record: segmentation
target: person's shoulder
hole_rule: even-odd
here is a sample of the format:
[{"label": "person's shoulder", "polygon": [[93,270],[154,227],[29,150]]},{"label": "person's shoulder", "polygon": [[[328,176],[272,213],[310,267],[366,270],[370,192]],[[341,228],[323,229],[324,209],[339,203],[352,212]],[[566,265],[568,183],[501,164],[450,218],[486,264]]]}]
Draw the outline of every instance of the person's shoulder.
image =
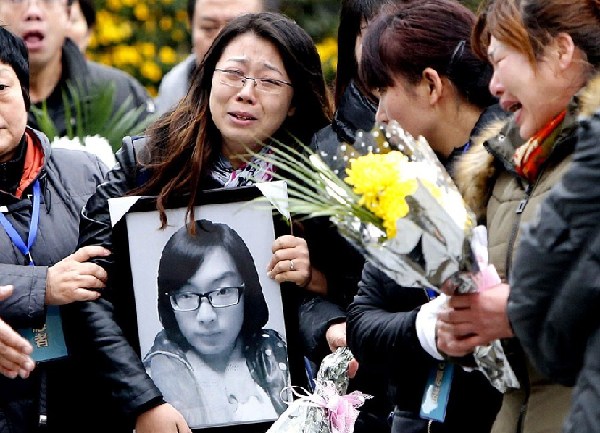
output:
[{"label": "person's shoulder", "polygon": [[183,79],[183,83],[187,83],[188,76],[195,63],[195,54],[191,54],[185,59],[176,65],[170,70],[165,74],[160,85],[178,82]]},{"label": "person's shoulder", "polygon": [[163,77],[159,86],[158,94],[155,100],[156,108],[156,112],[160,115],[173,108],[185,95],[189,89],[190,74],[195,65],[196,60],[194,54],[190,54],[186,59],[175,66],[167,73]]},{"label": "person's shoulder", "polygon": [[600,74],[597,74],[589,80],[589,81],[580,93],[579,98],[579,114],[584,119],[588,119],[594,117],[598,118],[600,111]]},{"label": "person's shoulder", "polygon": [[286,344],[285,340],[280,333],[273,329],[264,328],[259,331],[256,336],[256,341],[263,350],[268,348],[272,349],[276,349],[276,348],[285,350]]},{"label": "person's shoulder", "polygon": [[52,147],[49,160],[54,166],[58,167],[61,172],[70,173],[77,171],[93,172],[103,176],[103,172],[107,171],[106,165],[101,161],[99,157],[92,153],[84,150],[80,150]]},{"label": "person's shoulder", "polygon": [[85,152],[78,150],[56,147],[52,146],[47,136],[42,132],[32,128],[28,128],[27,133],[30,137],[34,137],[40,144],[46,157],[47,162],[51,165],[67,166],[72,167],[69,171],[75,171],[78,169],[89,169],[89,167],[103,166],[98,157],[88,152]]},{"label": "person's shoulder", "polygon": [[102,182],[107,171],[108,167],[95,155],[89,152],[82,150],[59,148],[52,148],[48,156],[45,168],[46,171],[57,174],[61,180],[63,187],[67,189],[72,197],[82,194],[89,194],[95,190],[96,186]]},{"label": "person's shoulder", "polygon": [[314,134],[310,144],[310,148],[314,151],[326,151],[331,150],[330,148],[339,144],[338,137],[331,124],[329,124],[322,128]]}]

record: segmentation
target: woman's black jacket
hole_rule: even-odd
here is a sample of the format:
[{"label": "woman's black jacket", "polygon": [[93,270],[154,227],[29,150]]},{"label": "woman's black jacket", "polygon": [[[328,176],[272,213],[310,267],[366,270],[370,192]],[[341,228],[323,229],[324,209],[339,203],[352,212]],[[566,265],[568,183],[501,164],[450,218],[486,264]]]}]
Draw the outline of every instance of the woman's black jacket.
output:
[{"label": "woman's black jacket", "polygon": [[[311,263],[325,274],[328,285],[328,296],[308,295],[302,304],[300,312],[300,326],[306,354],[317,365],[330,351],[324,335],[331,325],[345,321],[347,308],[357,291],[364,263],[363,257],[340,235],[335,227],[327,219],[313,223],[329,226],[317,231],[321,248],[314,248],[311,252]],[[345,165],[342,158],[335,158],[342,143],[354,144],[357,130],[370,131],[374,124],[377,107],[359,91],[352,81],[343,94],[331,124],[320,130],[314,135],[311,145],[312,149],[322,155],[324,160],[341,178],[345,177]],[[379,368],[364,364],[359,369],[356,376],[350,383],[350,390],[358,390],[373,396],[361,408],[355,427],[357,433],[389,432],[388,418],[392,408],[387,378]]]},{"label": "woman's black jacket", "polygon": [[[468,372],[455,365],[445,423],[433,422],[420,418],[420,409],[429,374],[439,363],[425,351],[418,340],[415,323],[420,306],[430,300],[425,288],[419,287],[401,287],[374,265],[366,262],[357,293],[348,311],[348,344],[360,363],[378,366],[383,373],[388,375],[393,390],[395,407],[392,433],[442,432],[481,433],[489,432],[501,403],[502,395],[494,389],[479,371]],[[472,138],[487,124],[504,115],[496,104],[484,111],[471,134]],[[457,157],[468,148],[468,144],[458,149],[443,163],[450,172]]]},{"label": "woman's black jacket", "polygon": [[[107,270],[109,277],[106,290],[97,301],[71,304],[69,308],[69,318],[80,331],[79,351],[90,363],[90,371],[99,376],[104,386],[110,390],[115,404],[133,424],[137,415],[164,402],[162,395],[147,374],[140,358],[136,318],[136,310],[130,266],[125,224],[117,224],[112,228],[108,208],[108,199],[123,196],[147,180],[147,173],[138,162],[138,156],[145,154],[143,137],[125,137],[121,150],[117,154],[117,166],[109,172],[104,183],[100,185],[83,210],[80,228],[79,246],[92,245],[102,245],[114,253],[107,259],[99,259],[95,261]],[[300,291],[296,287],[288,288],[283,285],[282,290],[290,369],[294,385],[306,386],[303,359],[298,334],[298,306],[301,300]],[[264,424],[219,428],[218,432],[262,432],[266,430]],[[213,188],[219,185],[206,185]],[[202,430],[208,432],[213,429]]]},{"label": "woman's black jacket", "polygon": [[417,336],[415,324],[418,308],[429,300],[425,289],[414,287],[401,287],[370,263],[366,263],[358,293],[348,312],[348,329],[349,345],[359,362],[377,366],[388,375],[395,394],[394,399],[395,408],[393,432],[397,433],[428,432],[462,432],[483,433],[489,431],[500,405],[501,396],[479,371],[467,372],[455,365],[445,423],[434,423],[428,431],[428,421],[419,417],[420,407],[428,376],[437,363],[421,346]]}]

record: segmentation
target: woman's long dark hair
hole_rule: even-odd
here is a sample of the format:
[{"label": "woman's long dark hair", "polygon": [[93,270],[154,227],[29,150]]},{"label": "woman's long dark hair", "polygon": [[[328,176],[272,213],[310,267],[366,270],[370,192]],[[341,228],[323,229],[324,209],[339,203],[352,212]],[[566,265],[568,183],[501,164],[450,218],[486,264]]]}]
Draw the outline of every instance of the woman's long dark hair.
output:
[{"label": "woman's long dark hair", "polygon": [[158,287],[158,311],[161,322],[169,339],[177,344],[184,350],[190,349],[190,344],[182,334],[177,323],[174,312],[170,303],[169,295],[186,285],[198,270],[204,261],[208,253],[217,248],[223,248],[232,259],[244,283],[244,320],[241,331],[243,337],[249,336],[260,330],[267,322],[269,315],[267,306],[252,255],[244,241],[235,230],[224,224],[216,223],[206,220],[198,220],[194,222],[196,235],[190,234],[187,227],[182,227],[172,235],[164,247],[159,264],[157,281]]},{"label": "woman's long dark hair", "polygon": [[294,22],[280,14],[266,12],[257,14],[247,14],[232,20],[217,37],[193,76],[188,93],[172,112],[165,114],[148,129],[148,147],[150,160],[146,165],[150,172],[150,178],[143,186],[135,190],[135,194],[157,195],[157,207],[164,228],[167,221],[165,207],[171,198],[184,196],[188,199],[187,213],[189,222],[194,220],[194,205],[198,191],[202,190],[201,183],[208,170],[210,161],[220,152],[221,141],[219,132],[212,120],[209,109],[209,101],[214,70],[224,50],[234,38],[249,32],[272,43],[277,48],[294,89],[292,104],[295,108],[294,114],[287,119],[272,138],[293,145],[298,140],[303,143],[309,143],[313,134],[329,123],[331,112],[328,100],[319,57],[313,41],[307,33]]},{"label": "woman's long dark hair", "polygon": [[362,22],[371,20],[378,12],[381,7],[386,4],[390,4],[395,0],[343,0],[340,13],[340,21],[338,29],[338,62],[335,83],[335,106],[338,106],[342,96],[351,81],[358,78],[358,64],[355,52],[356,38],[361,32],[361,26]]}]

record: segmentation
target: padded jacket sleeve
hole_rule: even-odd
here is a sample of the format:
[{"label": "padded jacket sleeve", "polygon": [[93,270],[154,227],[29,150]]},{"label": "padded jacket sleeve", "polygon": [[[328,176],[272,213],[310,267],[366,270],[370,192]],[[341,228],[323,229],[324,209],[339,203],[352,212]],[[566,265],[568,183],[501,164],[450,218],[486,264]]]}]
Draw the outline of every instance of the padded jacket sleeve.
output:
[{"label": "padded jacket sleeve", "polygon": [[321,296],[315,295],[307,295],[302,303],[300,307],[300,329],[306,354],[313,362],[318,363],[330,352],[325,336],[328,329],[332,324],[346,322],[346,312],[341,306]]},{"label": "padded jacket sleeve", "polygon": [[312,361],[318,363],[330,352],[325,337],[326,332],[330,325],[346,321],[346,309],[355,296],[361,276],[364,260],[360,253],[341,236],[335,226],[325,216],[304,221],[306,239],[310,253],[311,265],[323,273],[327,282],[327,294],[323,296],[307,294],[300,308],[300,330],[303,341],[305,352]]},{"label": "padded jacket sleeve", "polygon": [[399,286],[381,271],[368,262],[364,267],[362,280],[359,284],[358,293],[348,310],[348,340],[349,346],[359,362],[377,363],[379,359],[391,366],[406,362],[415,363],[422,361],[426,364],[434,362],[420,345],[416,332],[415,324],[418,307],[429,300],[424,290],[420,288],[408,288]]},{"label": "padded jacket sleeve", "polygon": [[13,285],[14,289],[12,295],[4,301],[0,303],[0,317],[15,327],[18,328],[42,326],[45,319],[45,302],[47,266],[27,266],[11,264],[0,264],[0,285]]},{"label": "padded jacket sleeve", "polygon": [[[592,330],[588,328],[588,322],[598,311],[597,293],[598,263],[598,239],[594,239],[599,227],[600,213],[600,149],[597,144],[600,133],[600,112],[580,122],[573,161],[561,180],[552,190],[540,208],[537,220],[524,228],[514,263],[508,307],[508,315],[515,333],[528,354],[541,370],[555,379],[567,384],[572,384],[574,380],[574,367],[581,364],[584,343]],[[564,310],[566,298],[577,307],[568,312]]]},{"label": "padded jacket sleeve", "polygon": [[[109,277],[107,287],[99,300],[92,302],[73,303],[68,306],[68,318],[80,331],[78,350],[82,351],[91,364],[89,370],[100,375],[102,380],[109,384],[116,405],[121,408],[126,416],[134,417],[145,410],[162,403],[162,395],[147,374],[138,354],[125,335],[116,317],[118,310],[128,310],[122,316],[135,323],[134,304],[119,305],[120,300],[128,294],[132,297],[131,277],[118,273],[117,269],[128,268],[128,257],[112,255],[107,259],[95,260],[108,271]],[[90,245],[102,245],[113,252],[112,228],[108,208],[108,199],[123,196],[137,185],[138,170],[136,156],[132,138],[125,137],[122,148],[117,154],[117,165],[108,174],[104,183],[100,185],[83,210],[80,228],[79,247]]]}]

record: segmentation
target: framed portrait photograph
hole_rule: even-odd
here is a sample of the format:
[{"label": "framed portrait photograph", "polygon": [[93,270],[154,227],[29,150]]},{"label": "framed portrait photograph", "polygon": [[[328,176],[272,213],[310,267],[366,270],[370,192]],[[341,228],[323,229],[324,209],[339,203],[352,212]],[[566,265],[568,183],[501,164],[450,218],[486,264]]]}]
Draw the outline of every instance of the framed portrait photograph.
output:
[{"label": "framed portrait photograph", "polygon": [[272,243],[276,237],[273,209],[250,201],[261,193],[254,186],[240,189],[211,191],[203,196],[202,205],[195,208],[193,235],[186,220],[186,207],[167,210],[168,226],[163,229],[155,207],[139,202],[125,214],[137,316],[138,332],[142,359],[148,373],[169,403],[182,413],[191,428],[198,429],[254,424],[275,421],[287,406],[284,400],[290,384],[290,378],[282,300],[280,286],[267,276],[267,267],[272,255]]}]

